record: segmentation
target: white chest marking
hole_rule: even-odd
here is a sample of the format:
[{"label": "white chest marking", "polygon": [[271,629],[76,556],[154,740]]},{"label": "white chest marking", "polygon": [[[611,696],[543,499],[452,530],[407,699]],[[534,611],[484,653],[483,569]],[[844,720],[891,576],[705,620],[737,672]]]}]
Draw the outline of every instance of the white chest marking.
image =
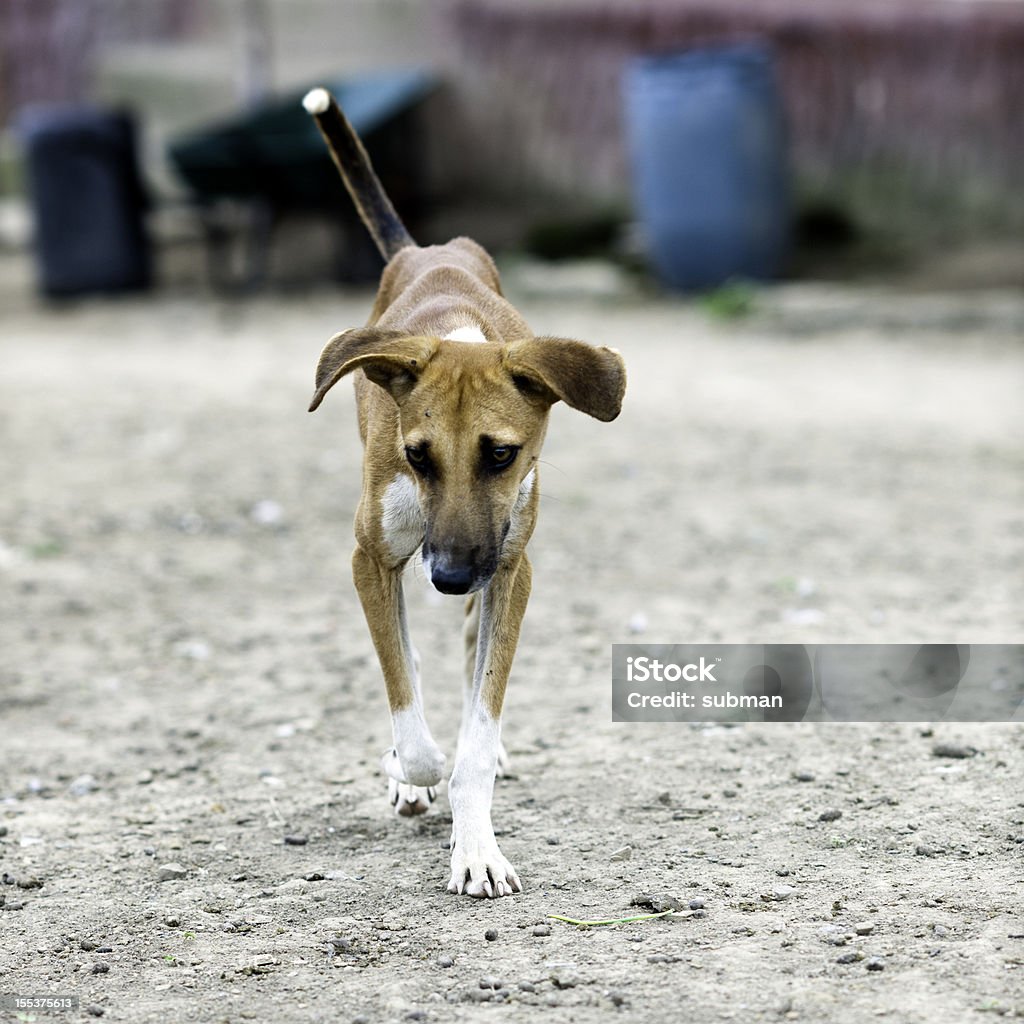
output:
[{"label": "white chest marking", "polygon": [[520,484],[518,490],[517,497],[513,509],[513,515],[519,515],[525,508],[533,491],[535,476],[535,469],[531,468]]},{"label": "white chest marking", "polygon": [[462,326],[448,333],[442,340],[451,340],[470,343],[477,343],[486,342],[486,338],[480,328],[476,326]]},{"label": "white chest marking", "polygon": [[520,484],[515,502],[510,515],[510,528],[506,540],[506,544],[510,542],[514,544],[519,542],[519,536],[522,529],[522,516],[528,504],[534,488],[535,478],[535,470],[531,469]]},{"label": "white chest marking", "polygon": [[406,475],[398,473],[386,489],[382,499],[381,525],[385,542],[394,557],[403,558],[412,554],[423,540],[423,518],[418,499],[415,483]]}]

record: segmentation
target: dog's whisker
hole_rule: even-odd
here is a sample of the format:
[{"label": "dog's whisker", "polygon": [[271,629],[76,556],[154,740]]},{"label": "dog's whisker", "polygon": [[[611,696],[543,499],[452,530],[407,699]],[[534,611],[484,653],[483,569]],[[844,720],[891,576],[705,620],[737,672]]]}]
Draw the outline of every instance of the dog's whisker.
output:
[{"label": "dog's whisker", "polygon": [[560,466],[548,460],[542,459],[538,459],[538,464],[548,467],[564,476],[568,475]]}]

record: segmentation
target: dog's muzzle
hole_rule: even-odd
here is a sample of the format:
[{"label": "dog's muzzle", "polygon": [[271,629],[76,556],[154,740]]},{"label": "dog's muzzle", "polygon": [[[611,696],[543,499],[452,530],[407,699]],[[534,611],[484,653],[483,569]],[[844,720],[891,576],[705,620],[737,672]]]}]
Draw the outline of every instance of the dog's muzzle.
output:
[{"label": "dog's muzzle", "polygon": [[449,595],[464,595],[481,589],[489,582],[497,567],[496,555],[481,560],[478,548],[465,553],[440,550],[428,541],[424,544],[423,553],[424,568],[432,584],[437,591]]},{"label": "dog's muzzle", "polygon": [[432,566],[430,571],[431,581],[434,587],[442,593],[452,595],[463,595],[469,593],[476,579],[476,574],[472,567],[462,566],[455,566],[449,567],[438,564]]}]

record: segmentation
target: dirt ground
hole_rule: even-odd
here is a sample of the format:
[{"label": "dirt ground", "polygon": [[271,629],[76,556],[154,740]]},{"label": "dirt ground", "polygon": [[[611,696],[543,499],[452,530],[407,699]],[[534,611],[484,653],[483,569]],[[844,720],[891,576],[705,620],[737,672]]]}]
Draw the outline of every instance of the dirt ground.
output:
[{"label": "dirt ground", "polygon": [[[350,388],[337,388],[316,415],[306,415],[315,358],[330,333],[365,320],[370,293],[325,290],[239,303],[182,295],[41,309],[15,289],[4,292],[0,318],[0,853],[0,994],[71,995],[110,1021],[520,1021],[542,1008],[550,1020],[956,1022],[1024,1014],[1024,748],[1021,725],[747,725],[734,728],[612,724],[610,646],[614,642],[1015,642],[1024,638],[1021,396],[1024,392],[1024,296],[1017,292],[927,295],[800,285],[766,292],[749,318],[717,322],[695,304],[619,293],[556,295],[558,284],[513,290],[533,326],[621,348],[631,382],[621,419],[605,425],[556,407],[545,452],[541,521],[531,546],[535,585],[507,702],[503,734],[515,765],[494,796],[498,839],[526,885],[518,897],[483,903],[447,895],[448,801],[413,822],[391,816],[377,762],[391,735],[378,671],[347,567],[360,461]],[[460,600],[439,598],[414,573],[407,584],[432,728],[451,755],[459,710]],[[583,930],[547,917],[602,918],[645,912],[630,904],[639,893],[678,899],[687,912],[667,919]],[[977,749],[962,760],[935,756],[940,741]]]}]

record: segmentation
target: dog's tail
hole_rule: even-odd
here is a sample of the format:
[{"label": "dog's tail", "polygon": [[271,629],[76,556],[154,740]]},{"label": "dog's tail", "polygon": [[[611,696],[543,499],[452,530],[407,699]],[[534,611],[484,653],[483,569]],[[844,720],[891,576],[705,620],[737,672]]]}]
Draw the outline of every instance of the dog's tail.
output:
[{"label": "dog's tail", "polygon": [[315,120],[336,166],[361,218],[366,226],[383,257],[389,261],[400,249],[416,244],[399,217],[373,169],[371,162],[358,136],[333,97],[325,88],[313,88],[303,99],[303,107]]}]

